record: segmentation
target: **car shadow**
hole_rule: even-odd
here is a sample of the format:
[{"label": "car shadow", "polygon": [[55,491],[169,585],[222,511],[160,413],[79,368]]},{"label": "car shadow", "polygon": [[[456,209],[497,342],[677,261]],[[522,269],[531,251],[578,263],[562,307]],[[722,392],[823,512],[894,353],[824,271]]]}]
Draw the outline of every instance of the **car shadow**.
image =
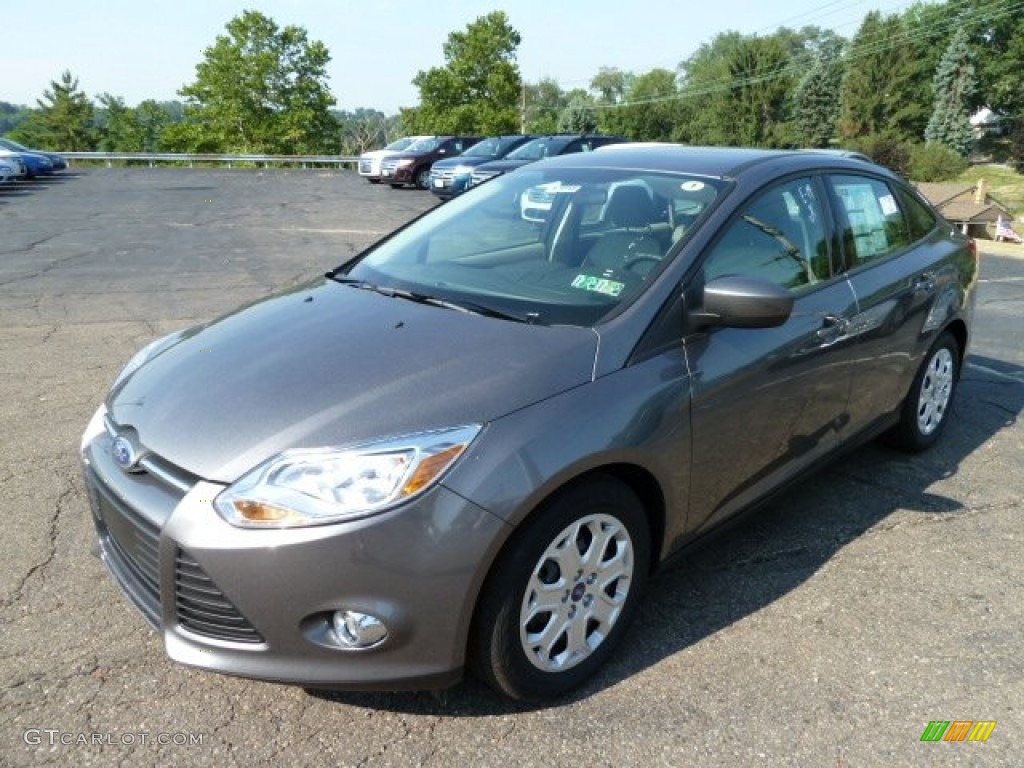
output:
[{"label": "car shadow", "polygon": [[970,356],[962,376],[951,419],[939,442],[923,454],[907,455],[876,440],[846,454],[788,490],[748,518],[668,566],[652,580],[636,620],[609,663],[587,683],[567,697],[544,705],[523,705],[503,698],[472,678],[441,692],[344,692],[306,689],[310,696],[353,706],[415,714],[454,717],[484,717],[572,704],[631,677],[773,603],[811,578],[839,551],[900,509],[940,516],[963,511],[962,501],[930,491],[936,482],[956,474],[965,458],[1001,431],[1015,425],[1024,407],[1024,367],[980,356]]}]

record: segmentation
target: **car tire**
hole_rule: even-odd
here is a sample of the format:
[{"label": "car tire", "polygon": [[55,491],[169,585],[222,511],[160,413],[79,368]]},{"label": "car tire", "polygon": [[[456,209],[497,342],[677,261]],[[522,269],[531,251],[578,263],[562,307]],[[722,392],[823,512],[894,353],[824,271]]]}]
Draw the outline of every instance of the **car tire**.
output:
[{"label": "car tire", "polygon": [[405,185],[396,183],[391,183],[389,186],[393,189],[398,189],[403,187]]},{"label": "car tire", "polygon": [[418,189],[425,190],[429,189],[430,166],[425,166],[418,169],[417,170],[414,177],[415,185]]},{"label": "car tire", "polygon": [[643,505],[630,489],[611,477],[599,476],[567,488],[550,499],[513,535],[483,588],[470,639],[470,663],[475,673],[494,689],[516,700],[537,701],[559,697],[581,684],[604,663],[621,640],[640,602],[650,566],[650,533]]},{"label": "car tire", "polygon": [[948,421],[960,372],[960,349],[956,339],[950,332],[943,332],[931,347],[915,377],[908,394],[901,407],[899,422],[889,435],[890,441],[902,450],[913,453],[923,451],[936,442]]},{"label": "car tire", "polygon": [[368,178],[367,181],[371,184],[380,184],[382,180],[373,178]]}]

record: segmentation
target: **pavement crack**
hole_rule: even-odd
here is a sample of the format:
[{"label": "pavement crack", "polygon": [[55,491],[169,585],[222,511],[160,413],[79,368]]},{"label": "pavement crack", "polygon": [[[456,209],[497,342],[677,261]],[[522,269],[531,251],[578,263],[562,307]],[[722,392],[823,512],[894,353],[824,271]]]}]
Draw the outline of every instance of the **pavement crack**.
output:
[{"label": "pavement crack", "polygon": [[42,571],[53,561],[57,551],[56,541],[58,533],[58,524],[66,503],[73,495],[75,491],[74,485],[69,478],[63,477],[65,486],[58,496],[48,523],[47,538],[47,551],[42,559],[30,567],[24,575],[17,583],[10,598],[0,600],[0,608],[6,608],[19,602],[24,596],[24,592],[27,584],[36,574]]}]

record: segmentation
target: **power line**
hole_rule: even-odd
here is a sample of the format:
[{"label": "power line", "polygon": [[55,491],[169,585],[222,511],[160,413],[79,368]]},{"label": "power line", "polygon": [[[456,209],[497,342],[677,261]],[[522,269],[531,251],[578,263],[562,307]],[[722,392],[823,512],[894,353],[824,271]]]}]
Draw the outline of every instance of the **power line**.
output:
[{"label": "power line", "polygon": [[[847,62],[859,60],[875,54],[903,47],[911,43],[920,42],[949,31],[959,25],[981,19],[995,20],[1024,10],[1024,3],[1011,0],[1002,0],[1002,9],[996,4],[986,9],[974,9],[952,18],[932,28],[904,33],[871,45],[851,46],[846,56]],[[804,69],[804,62],[789,62],[780,67],[739,79],[722,78],[699,89],[646,99],[608,104],[588,104],[591,109],[618,109],[628,107],[649,105],[715,94],[762,83],[796,74]]]}]

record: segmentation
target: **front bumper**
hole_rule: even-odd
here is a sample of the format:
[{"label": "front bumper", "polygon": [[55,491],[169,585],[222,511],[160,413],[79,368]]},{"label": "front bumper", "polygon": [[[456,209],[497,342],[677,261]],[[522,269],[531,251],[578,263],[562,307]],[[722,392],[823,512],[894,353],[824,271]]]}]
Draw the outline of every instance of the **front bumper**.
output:
[{"label": "front bumper", "polygon": [[414,171],[415,165],[412,164],[403,166],[391,166],[384,164],[381,168],[381,180],[386,183],[400,184],[406,184],[413,183],[414,179]]},{"label": "front bumper", "polygon": [[443,198],[449,198],[457,195],[469,188],[470,184],[471,174],[467,172],[462,174],[453,175],[449,174],[444,175],[432,173],[430,177],[430,190],[437,196]]},{"label": "front bumper", "polygon": [[[83,446],[83,466],[103,561],[130,599],[163,635],[168,656],[184,664],[233,675],[331,688],[380,689],[437,687],[454,683],[461,677],[466,637],[476,597],[488,566],[510,529],[499,519],[439,485],[404,507],[350,523],[286,530],[246,530],[233,527],[218,516],[211,503],[224,486],[198,480],[185,492],[183,483],[169,484],[165,475],[181,477],[181,471],[128,473],[118,468],[111,455],[112,436],[104,431]],[[340,646],[329,621],[332,613],[340,609],[358,610],[381,618],[389,629],[386,641],[371,648],[351,651]]]}]

